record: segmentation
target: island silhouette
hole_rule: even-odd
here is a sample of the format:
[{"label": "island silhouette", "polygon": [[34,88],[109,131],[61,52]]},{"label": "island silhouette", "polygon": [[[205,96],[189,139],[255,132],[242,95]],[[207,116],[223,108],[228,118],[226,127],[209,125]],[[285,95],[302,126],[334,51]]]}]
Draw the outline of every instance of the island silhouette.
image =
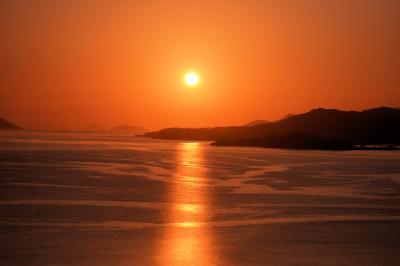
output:
[{"label": "island silhouette", "polygon": [[206,128],[168,128],[153,132],[142,135],[146,137],[177,140],[199,140],[216,141],[212,144],[219,146],[252,146],[297,149],[369,149],[394,149],[400,142],[400,108],[379,107],[362,111],[345,111],[334,109],[317,108],[303,114],[291,115],[277,121],[253,125]]},{"label": "island silhouette", "polygon": [[0,118],[0,130],[20,130],[23,129],[19,126],[8,121],[4,119]]}]

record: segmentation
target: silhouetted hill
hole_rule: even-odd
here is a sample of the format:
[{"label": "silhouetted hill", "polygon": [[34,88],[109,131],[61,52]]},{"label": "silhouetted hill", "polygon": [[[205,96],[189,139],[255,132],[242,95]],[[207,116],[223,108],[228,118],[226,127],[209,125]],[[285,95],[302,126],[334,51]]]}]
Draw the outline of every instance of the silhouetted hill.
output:
[{"label": "silhouetted hill", "polygon": [[1,118],[0,119],[0,130],[21,130],[22,128],[5,120]]},{"label": "silhouetted hill", "polygon": [[269,123],[269,121],[265,120],[255,120],[250,122],[249,122],[243,125],[244,126],[252,126],[264,124]]},{"label": "silhouetted hill", "polygon": [[286,115],[279,120],[280,121],[287,119],[293,116],[293,114],[288,114]]},{"label": "silhouetted hill", "polygon": [[242,146],[263,147],[274,148],[297,149],[308,149],[331,150],[349,150],[354,149],[353,145],[342,140],[335,138],[325,138],[305,133],[297,132],[287,134],[283,135],[270,135],[258,138],[254,138],[233,140],[218,140],[211,144],[217,146]]},{"label": "silhouetted hill", "polygon": [[396,144],[400,143],[400,110],[394,108],[384,107],[380,107],[359,112],[355,111],[342,111],[334,109],[314,109],[306,113],[291,116],[283,120],[254,126],[239,126],[207,128],[169,128],[154,132],[145,133],[144,136],[155,138],[183,140],[228,140],[237,139],[258,138],[270,135],[284,135],[293,132],[301,132],[326,138],[338,138],[353,144],[385,144],[389,143]]}]

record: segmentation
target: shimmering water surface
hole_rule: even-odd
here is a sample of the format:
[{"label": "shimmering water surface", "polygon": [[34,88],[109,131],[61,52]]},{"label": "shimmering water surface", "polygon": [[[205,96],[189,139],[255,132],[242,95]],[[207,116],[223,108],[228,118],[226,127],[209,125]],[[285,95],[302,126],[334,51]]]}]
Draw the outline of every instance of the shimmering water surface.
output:
[{"label": "shimmering water surface", "polygon": [[285,150],[273,149],[214,147],[205,142],[162,141],[126,136],[66,133],[18,133],[2,132],[0,136],[0,265],[275,265],[398,265],[400,242],[400,151],[350,151],[345,152]]}]

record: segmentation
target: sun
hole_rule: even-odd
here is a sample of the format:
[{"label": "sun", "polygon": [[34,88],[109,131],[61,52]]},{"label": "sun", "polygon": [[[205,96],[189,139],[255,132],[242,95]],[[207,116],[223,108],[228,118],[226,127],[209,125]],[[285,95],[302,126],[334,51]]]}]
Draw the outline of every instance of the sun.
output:
[{"label": "sun", "polygon": [[187,86],[193,87],[198,85],[200,81],[200,79],[199,75],[195,72],[191,71],[192,72],[187,72],[184,77],[184,81]]}]

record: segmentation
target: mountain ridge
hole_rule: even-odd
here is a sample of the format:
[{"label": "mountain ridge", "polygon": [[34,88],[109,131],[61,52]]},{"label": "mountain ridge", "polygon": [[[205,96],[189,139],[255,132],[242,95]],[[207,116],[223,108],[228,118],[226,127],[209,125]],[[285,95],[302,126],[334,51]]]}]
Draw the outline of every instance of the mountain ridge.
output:
[{"label": "mountain ridge", "polygon": [[239,126],[204,128],[168,128],[153,132],[146,133],[143,136],[154,138],[182,140],[210,140],[208,141],[240,139],[263,137],[267,135],[281,135],[293,132],[301,132],[326,138],[338,138],[353,144],[365,144],[400,143],[400,110],[397,108],[383,107],[379,107],[360,111],[344,111],[336,109],[315,108],[308,112],[291,116],[283,120],[252,126]]},{"label": "mountain ridge", "polygon": [[247,123],[242,125],[243,126],[253,126],[263,124],[270,123],[270,121],[264,120],[255,120],[251,121]]}]

